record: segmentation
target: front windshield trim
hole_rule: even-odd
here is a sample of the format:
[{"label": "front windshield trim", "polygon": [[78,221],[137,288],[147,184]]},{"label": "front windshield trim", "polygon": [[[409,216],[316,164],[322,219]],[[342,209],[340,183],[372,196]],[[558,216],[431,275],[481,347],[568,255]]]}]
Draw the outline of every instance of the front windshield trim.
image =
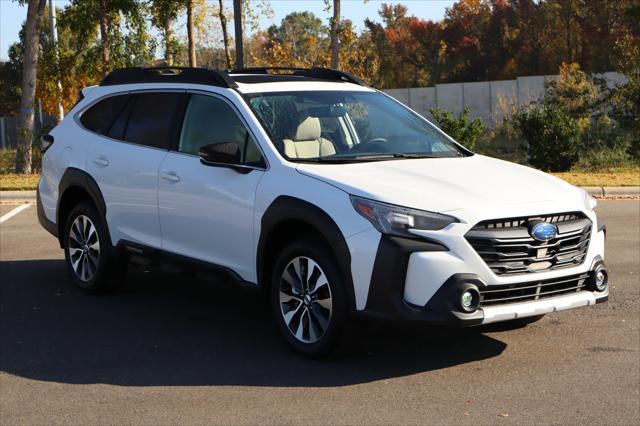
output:
[{"label": "front windshield trim", "polygon": [[[456,141],[427,119],[383,91],[373,89],[369,91],[360,91],[316,90],[308,92],[296,91],[273,91],[246,93],[241,95],[269,138],[269,141],[281,157],[288,162],[297,163],[336,164],[412,159],[461,158],[476,155]],[[331,155],[305,158],[288,156],[276,143],[276,137],[261,115],[252,104],[252,99],[259,97],[268,97],[302,95],[310,93],[323,93],[321,92],[345,95],[381,95],[390,100],[412,116],[429,126],[430,130],[434,130],[458,151],[451,151],[457,155],[434,155],[418,152],[405,152],[397,153],[383,152],[371,154],[351,155]],[[349,126],[353,127],[351,116],[347,115],[343,116],[350,122]],[[359,137],[356,132],[355,137]]]}]

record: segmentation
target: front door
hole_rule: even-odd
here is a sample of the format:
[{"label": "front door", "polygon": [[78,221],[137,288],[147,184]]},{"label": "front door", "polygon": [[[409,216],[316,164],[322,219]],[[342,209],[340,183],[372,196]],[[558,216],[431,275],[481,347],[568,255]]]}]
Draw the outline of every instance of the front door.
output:
[{"label": "front door", "polygon": [[[177,149],[169,153],[160,166],[159,193],[159,212],[162,237],[162,250],[204,261],[233,270],[244,279],[252,280],[255,269],[255,260],[252,256],[254,243],[253,227],[254,199],[257,186],[264,173],[265,165],[259,148],[233,106],[224,99],[212,95],[192,94],[186,111]],[[230,168],[203,165],[197,155],[200,147],[217,143],[237,143],[241,153],[241,164],[251,167],[250,172],[242,173]]]}]

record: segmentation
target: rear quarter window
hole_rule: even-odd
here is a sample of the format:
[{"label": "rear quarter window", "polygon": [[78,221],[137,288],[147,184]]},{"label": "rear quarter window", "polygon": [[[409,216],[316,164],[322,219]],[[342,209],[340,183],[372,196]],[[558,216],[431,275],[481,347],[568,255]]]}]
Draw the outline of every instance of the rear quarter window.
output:
[{"label": "rear quarter window", "polygon": [[80,119],[81,124],[87,129],[93,132],[104,135],[107,134],[120,111],[122,110],[130,96],[127,94],[123,95],[112,96],[98,102],[83,113]]}]

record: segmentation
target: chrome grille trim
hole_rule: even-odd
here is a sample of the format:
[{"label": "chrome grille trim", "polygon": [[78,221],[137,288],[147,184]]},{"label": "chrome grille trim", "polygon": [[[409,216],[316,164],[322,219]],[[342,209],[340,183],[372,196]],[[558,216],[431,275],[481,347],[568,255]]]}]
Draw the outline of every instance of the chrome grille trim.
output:
[{"label": "chrome grille trim", "polygon": [[[481,222],[472,228],[465,236],[467,240],[494,273],[498,275],[521,274],[533,273],[580,265],[585,261],[590,239],[592,224],[581,212],[492,220]],[[541,242],[534,239],[528,233],[527,222],[540,220],[553,223],[558,227],[559,233],[555,238],[547,242]]]}]

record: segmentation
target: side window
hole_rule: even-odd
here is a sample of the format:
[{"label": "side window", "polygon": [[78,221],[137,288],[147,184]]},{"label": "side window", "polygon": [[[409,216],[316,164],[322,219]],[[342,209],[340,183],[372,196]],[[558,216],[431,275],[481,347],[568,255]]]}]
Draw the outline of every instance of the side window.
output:
[{"label": "side window", "polygon": [[80,121],[85,128],[92,131],[103,135],[107,134],[118,114],[122,110],[130,96],[129,94],[123,95],[112,96],[98,102],[81,115]]},{"label": "side window", "polygon": [[120,112],[116,117],[107,135],[112,138],[117,139],[123,140],[126,127],[130,113],[135,102],[136,98],[135,96],[130,96],[127,102]]},{"label": "side window", "polygon": [[216,97],[193,94],[187,107],[180,137],[178,151],[185,153],[197,155],[200,147],[211,144],[220,143],[235,143],[240,147],[242,162],[249,165],[264,166],[264,162],[257,145],[236,113],[226,102]]},{"label": "side window", "polygon": [[124,138],[127,142],[163,149],[169,149],[172,141],[176,139],[180,122],[188,97],[187,93],[143,93],[135,96],[135,101],[132,107],[126,126]]}]

